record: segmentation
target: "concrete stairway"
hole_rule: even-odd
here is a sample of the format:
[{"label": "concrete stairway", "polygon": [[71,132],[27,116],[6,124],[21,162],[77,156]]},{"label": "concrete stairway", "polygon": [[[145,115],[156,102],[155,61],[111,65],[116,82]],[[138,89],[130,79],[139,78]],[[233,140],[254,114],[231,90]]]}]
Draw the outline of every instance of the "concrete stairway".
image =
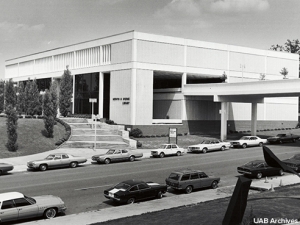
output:
[{"label": "concrete stairway", "polygon": [[136,148],[136,141],[129,139],[128,131],[124,131],[124,126],[116,125],[109,125],[105,123],[100,122],[96,122],[96,130],[95,128],[95,124],[92,120],[79,118],[60,118],[71,126],[71,136],[68,141],[61,145],[60,148],[94,148],[96,144],[96,149],[122,148]]}]

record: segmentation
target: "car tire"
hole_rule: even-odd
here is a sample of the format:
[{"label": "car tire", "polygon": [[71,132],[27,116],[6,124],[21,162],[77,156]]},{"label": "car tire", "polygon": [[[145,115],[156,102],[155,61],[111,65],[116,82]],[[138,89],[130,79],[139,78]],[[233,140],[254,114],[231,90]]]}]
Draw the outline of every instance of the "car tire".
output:
[{"label": "car tire", "polygon": [[160,190],[157,194],[157,198],[160,199],[163,197],[163,194]]},{"label": "car tire", "polygon": [[135,202],[135,198],[131,197],[133,198],[129,198],[127,201],[127,204],[133,204]]},{"label": "car tire", "polygon": [[76,168],[78,164],[77,162],[71,162],[69,165],[70,168]]},{"label": "car tire", "polygon": [[159,155],[160,158],[164,158],[165,155],[162,151]]},{"label": "car tire", "polygon": [[282,169],[279,170],[279,175],[282,176],[284,175],[284,173]]},{"label": "car tire", "polygon": [[258,173],[257,173],[256,177],[257,179],[261,179],[262,177],[262,173],[260,172]]},{"label": "car tire", "polygon": [[223,146],[219,149],[222,151],[226,150],[225,149],[225,146]]},{"label": "car tire", "polygon": [[203,148],[202,153],[206,154],[205,153],[207,152],[207,148]]},{"label": "car tire", "polygon": [[112,161],[108,158],[106,158],[104,161],[105,164],[108,164]]},{"label": "car tire", "polygon": [[260,141],[259,146],[262,147],[263,145],[262,141],[261,143]]},{"label": "car tire", "polygon": [[55,208],[49,208],[45,210],[44,213],[44,218],[46,219],[50,219],[55,217],[57,213],[57,212]]},{"label": "car tire", "polygon": [[177,156],[181,156],[181,152],[179,150],[176,154]]},{"label": "car tire", "polygon": [[216,189],[218,186],[218,182],[217,181],[213,181],[211,185],[212,189]]},{"label": "car tire", "polygon": [[129,159],[130,163],[131,162],[135,161],[135,157],[134,156],[130,156]]},{"label": "car tire", "polygon": [[243,149],[247,148],[247,144],[245,142],[243,145],[242,143],[242,148],[245,148]]},{"label": "car tire", "polygon": [[41,164],[39,167],[39,170],[42,171],[46,171],[48,168],[49,167],[45,164]]},{"label": "car tire", "polygon": [[190,185],[185,188],[185,193],[187,194],[189,194],[193,191],[193,187]]}]

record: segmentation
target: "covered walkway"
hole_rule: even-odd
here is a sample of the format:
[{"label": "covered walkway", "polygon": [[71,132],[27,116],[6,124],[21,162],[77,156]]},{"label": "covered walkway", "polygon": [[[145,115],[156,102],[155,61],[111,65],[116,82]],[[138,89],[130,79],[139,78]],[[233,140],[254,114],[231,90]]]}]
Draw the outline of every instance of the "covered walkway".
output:
[{"label": "covered walkway", "polygon": [[257,118],[257,103],[264,103],[264,99],[270,97],[296,97],[300,96],[300,79],[285,79],[283,80],[273,80],[267,81],[265,80],[261,81],[238,83],[225,83],[203,84],[187,84],[183,86],[183,91],[184,96],[195,96],[202,97],[206,99],[208,98],[215,102],[221,102],[221,107],[220,111],[221,117],[221,135],[220,139],[224,141],[227,137],[227,103],[232,102],[236,102],[251,103],[251,134],[256,136]]}]

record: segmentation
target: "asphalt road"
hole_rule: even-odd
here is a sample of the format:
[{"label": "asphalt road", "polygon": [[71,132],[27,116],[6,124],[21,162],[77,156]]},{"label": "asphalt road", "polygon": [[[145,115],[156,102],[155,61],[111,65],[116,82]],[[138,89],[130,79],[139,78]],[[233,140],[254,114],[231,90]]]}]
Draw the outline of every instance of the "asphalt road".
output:
[{"label": "asphalt road", "polygon": [[[221,182],[219,186],[235,185],[237,177],[236,167],[255,159],[263,159],[262,147],[253,147],[245,149],[231,149],[223,152],[219,151],[202,154],[186,154],[183,156],[166,157],[161,159],[157,158],[144,159],[131,162],[116,163],[107,165],[92,164],[87,166],[83,166],[73,169],[60,169],[50,170],[43,172],[35,171],[31,171],[9,174],[0,177],[0,193],[11,191],[17,191],[29,196],[47,195],[49,194],[61,197],[66,204],[68,209],[66,214],[71,214],[110,207],[116,207],[117,205],[103,197],[103,191],[121,181],[129,179],[138,179],[146,181],[152,181],[160,183],[165,183],[165,179],[172,171],[189,168],[194,169],[200,169],[208,174],[221,177]],[[267,145],[280,159],[286,159],[297,153],[300,153],[300,142],[281,145]],[[167,192],[166,197],[181,193],[176,192]]]}]

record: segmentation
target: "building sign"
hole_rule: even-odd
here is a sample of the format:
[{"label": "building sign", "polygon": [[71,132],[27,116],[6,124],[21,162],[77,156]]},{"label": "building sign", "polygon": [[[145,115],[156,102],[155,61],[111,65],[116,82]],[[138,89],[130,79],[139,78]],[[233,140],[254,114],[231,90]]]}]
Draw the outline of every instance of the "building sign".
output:
[{"label": "building sign", "polygon": [[169,128],[169,137],[175,137],[176,139],[177,135],[177,128]]},{"label": "building sign", "polygon": [[95,98],[89,98],[89,102],[92,103],[97,103],[97,99]]},{"label": "building sign", "polygon": [[111,100],[116,101],[122,101],[122,104],[125,105],[129,105],[130,101],[130,98],[129,97],[125,97],[121,98],[122,97],[118,98],[120,97],[116,97]]}]

